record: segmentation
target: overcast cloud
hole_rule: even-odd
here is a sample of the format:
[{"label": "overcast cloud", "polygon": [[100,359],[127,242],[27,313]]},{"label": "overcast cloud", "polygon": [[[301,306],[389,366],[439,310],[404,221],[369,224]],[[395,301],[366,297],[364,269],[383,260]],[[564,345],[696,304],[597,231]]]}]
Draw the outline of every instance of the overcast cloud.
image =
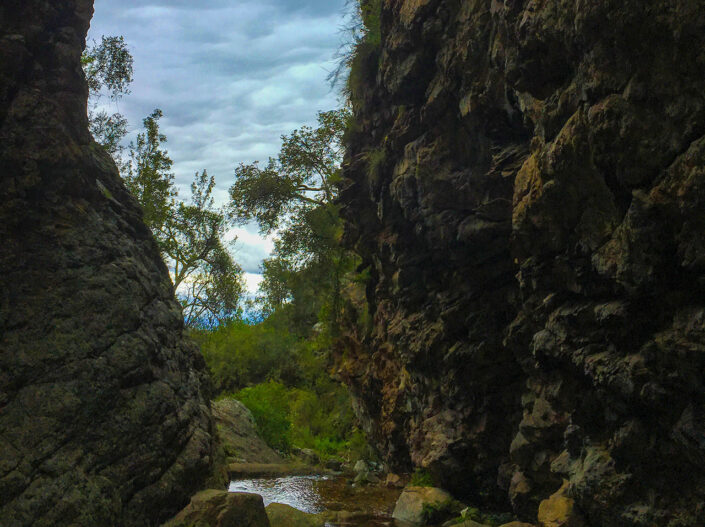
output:
[{"label": "overcast cloud", "polygon": [[[340,103],[325,79],[335,65],[333,57],[340,43],[339,29],[342,24],[344,0],[95,0],[95,13],[88,38],[99,41],[101,35],[123,35],[134,58],[134,82],[130,94],[117,103],[110,103],[110,108],[125,115],[130,123],[130,139],[139,131],[142,119],[158,107],[164,112],[160,130],[168,137],[167,149],[174,162],[176,182],[182,196],[186,197],[194,172],[205,169],[216,178],[218,201],[224,202],[236,165],[266,159],[279,153],[280,136],[306,124],[315,124],[317,112],[336,108]],[[260,262],[272,250],[272,243],[258,235],[256,226],[250,225],[233,231],[238,238],[234,257],[246,271],[250,289],[257,288]]]}]

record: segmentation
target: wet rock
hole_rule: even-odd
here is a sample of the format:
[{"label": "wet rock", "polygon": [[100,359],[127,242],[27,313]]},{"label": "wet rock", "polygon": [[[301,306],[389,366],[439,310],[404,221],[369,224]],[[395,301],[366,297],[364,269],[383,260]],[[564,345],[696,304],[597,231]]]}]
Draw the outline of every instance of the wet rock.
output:
[{"label": "wet rock", "polygon": [[325,520],[318,515],[305,513],[288,505],[273,503],[266,507],[266,511],[271,527],[323,527]]},{"label": "wet rock", "polygon": [[231,458],[236,458],[238,463],[283,463],[283,459],[260,438],[253,416],[244,404],[234,399],[222,399],[212,404],[212,410],[221,443],[226,455]]},{"label": "wet rock", "polygon": [[203,359],[184,335],[182,313],[156,243],[142,220],[142,210],[123,185],[114,162],[89,134],[86,112],[87,87],[80,64],[92,11],[91,0],[31,0],[1,3],[0,12],[0,250],[0,524],[17,527],[118,525],[128,527],[158,524],[179,511],[208,478],[214,458],[214,431],[209,406],[209,384]]},{"label": "wet rock", "polygon": [[265,512],[262,497],[256,494],[240,493],[233,493],[212,489],[197,493],[191,500],[189,504],[171,520],[164,525],[164,527],[191,527],[195,526],[212,527],[269,527],[270,523]]},{"label": "wet rock", "polygon": [[442,489],[431,487],[406,487],[397,501],[392,515],[394,519],[407,522],[416,525],[429,525],[441,523],[451,517],[458,515],[462,507],[449,493]]}]

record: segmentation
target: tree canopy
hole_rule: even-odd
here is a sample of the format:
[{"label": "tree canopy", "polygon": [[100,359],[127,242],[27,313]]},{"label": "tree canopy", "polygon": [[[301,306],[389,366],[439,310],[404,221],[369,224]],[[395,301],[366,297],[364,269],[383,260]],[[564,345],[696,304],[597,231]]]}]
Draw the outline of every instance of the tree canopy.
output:
[{"label": "tree canopy", "polygon": [[102,36],[100,43],[93,42],[83,53],[81,61],[89,89],[89,102],[88,107],[89,127],[93,136],[113,157],[120,168],[122,164],[120,157],[124,149],[120,144],[127,133],[127,120],[118,112],[109,113],[105,108],[99,108],[99,102],[103,95],[108,95],[112,101],[116,101],[125,95],[129,94],[129,87],[133,80],[133,58],[122,36]]},{"label": "tree canopy", "polygon": [[282,137],[282,146],[278,157],[269,159],[266,167],[261,168],[258,163],[240,165],[235,171],[235,181],[230,190],[230,211],[236,221],[242,223],[256,220],[262,233],[276,232],[275,247],[272,257],[264,261],[260,305],[266,315],[280,308],[289,311],[292,324],[302,329],[309,329],[318,319],[321,309],[327,308],[332,318],[336,316],[342,276],[351,263],[351,257],[339,244],[342,228],[335,200],[337,196],[343,150],[342,140],[349,114],[346,109],[318,113],[318,126],[314,128],[305,126]]}]

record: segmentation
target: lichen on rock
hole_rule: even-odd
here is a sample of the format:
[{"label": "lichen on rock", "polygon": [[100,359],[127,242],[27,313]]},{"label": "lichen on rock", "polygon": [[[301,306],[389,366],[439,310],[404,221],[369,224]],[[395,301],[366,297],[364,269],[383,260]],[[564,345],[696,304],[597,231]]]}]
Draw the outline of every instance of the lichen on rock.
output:
[{"label": "lichen on rock", "polygon": [[92,0],[30,0],[0,4],[0,291],[0,516],[3,527],[74,525],[154,526],[178,511],[207,478],[213,455],[213,428],[209,407],[209,388],[203,359],[184,337],[182,317],[166,267],[149,230],[143,225],[140,208],[124,187],[112,159],[89,135],[86,113],[87,89],[80,60],[92,11]]},{"label": "lichen on rock", "polygon": [[566,492],[589,526],[690,525],[705,523],[705,360],[705,193],[705,79],[705,14],[699,1],[649,2],[475,1],[383,1],[377,67],[355,76],[354,124],[349,133],[342,203],[347,245],[359,252],[370,277],[366,289],[369,329],[356,325],[355,303],[347,303],[349,328],[341,346],[339,369],[355,397],[355,406],[367,431],[393,470],[426,469],[440,485],[473,503],[511,508],[523,519],[535,522],[540,504],[568,481]]}]

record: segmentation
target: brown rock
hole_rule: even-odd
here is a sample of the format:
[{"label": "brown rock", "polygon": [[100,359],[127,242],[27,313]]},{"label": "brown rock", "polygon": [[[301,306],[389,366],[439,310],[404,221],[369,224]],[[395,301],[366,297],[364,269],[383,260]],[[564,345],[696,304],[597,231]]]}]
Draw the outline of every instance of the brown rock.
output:
[{"label": "brown rock", "polygon": [[339,348],[339,374],[351,388],[360,420],[392,472],[410,472],[421,466],[443,487],[484,509],[505,509],[509,501],[520,518],[535,519],[539,505],[566,479],[587,522],[604,527],[634,527],[650,522],[661,527],[677,516],[684,524],[705,525],[705,420],[703,411],[705,328],[705,76],[705,13],[699,0],[673,2],[540,0],[531,2],[398,0],[381,3],[381,42],[354,78],[354,125],[350,129],[341,200],[346,245],[359,253],[368,283],[349,294],[344,317],[349,324]]},{"label": "brown rock", "polygon": [[431,487],[415,487],[411,486],[405,488],[397,501],[392,515],[394,519],[417,525],[426,525],[439,523],[460,512],[461,507],[450,494],[442,489]]},{"label": "brown rock", "polygon": [[585,524],[582,516],[576,508],[575,501],[571,498],[567,496],[568,482],[565,482],[561,488],[547,499],[542,501],[539,506],[538,517],[540,527],[583,527]]}]

